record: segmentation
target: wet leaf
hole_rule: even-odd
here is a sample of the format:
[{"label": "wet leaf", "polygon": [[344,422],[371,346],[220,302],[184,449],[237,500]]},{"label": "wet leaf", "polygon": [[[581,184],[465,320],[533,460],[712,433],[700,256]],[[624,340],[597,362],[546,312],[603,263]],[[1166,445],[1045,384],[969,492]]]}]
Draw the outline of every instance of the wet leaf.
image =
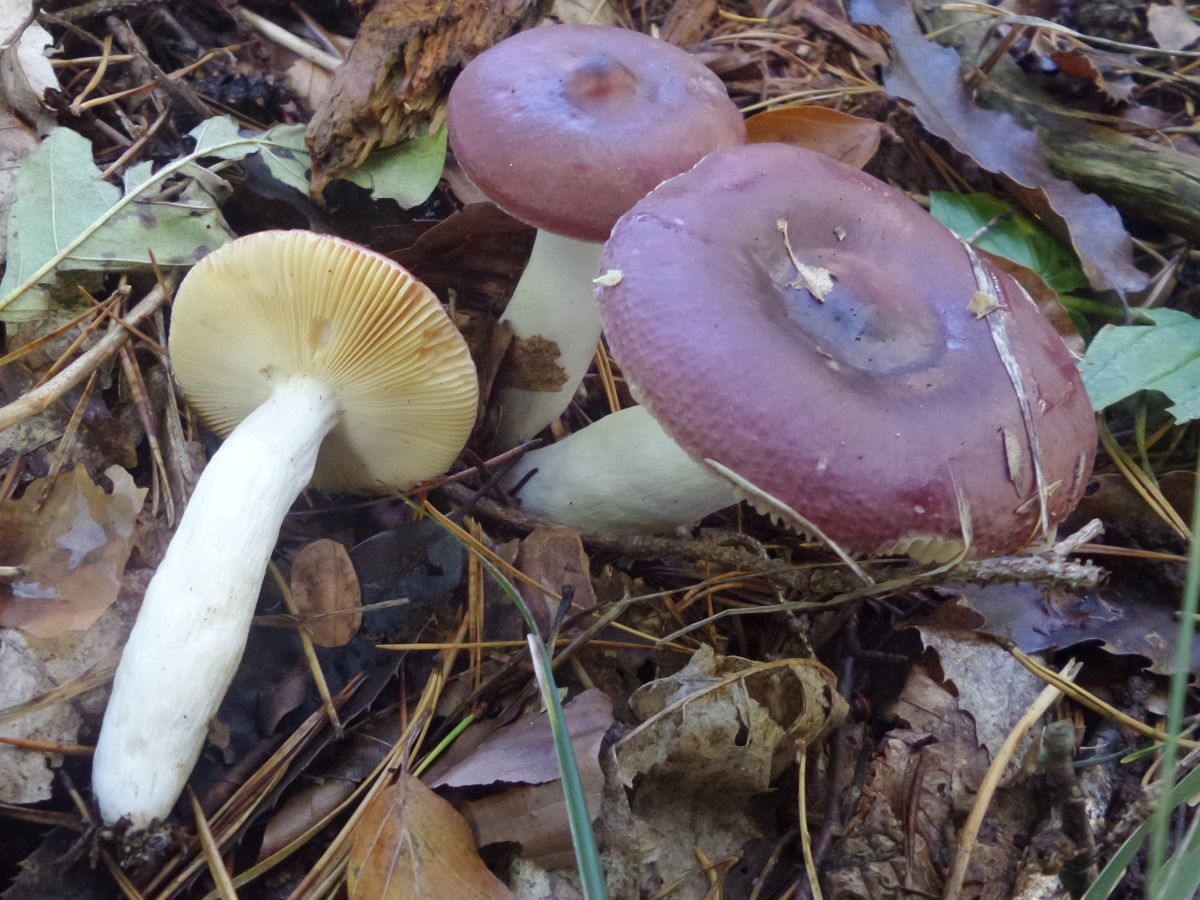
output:
[{"label": "wet leaf", "polygon": [[1039,138],[1010,115],[977,107],[962,82],[957,53],[927,40],[918,28],[910,5],[873,0],[853,0],[852,16],[858,23],[878,25],[887,31],[892,41],[892,61],[885,74],[886,91],[911,103],[924,127],[977,161],[984,169],[1007,176],[1019,184],[1042,192],[1056,214],[1064,221],[1092,286],[1102,289],[1113,286],[1129,291],[1144,288],[1147,278],[1133,266],[1131,240],[1116,209],[1094,195],[1084,193],[1072,183],[1055,177],[1046,165]]},{"label": "wet leaf", "polygon": [[628,788],[641,775],[665,776],[729,790],[765,791],[784,768],[793,763],[796,746],[801,742],[812,744],[846,715],[845,703],[837,693],[834,674],[815,661],[798,659],[761,663],[735,657],[718,657],[707,644],[697,651],[686,668],[675,675],[644,685],[630,697],[630,707],[643,723],[623,739],[616,748],[621,777]]},{"label": "wet leaf", "polygon": [[769,142],[788,143],[822,153],[861,170],[871,160],[879,148],[883,127],[880,123],[824,107],[808,106],[770,110],[751,116],[746,122],[748,141],[752,143]]},{"label": "wet leaf", "polygon": [[291,590],[300,615],[316,617],[304,625],[315,645],[323,647],[340,647],[352,640],[361,626],[361,589],[349,553],[341,543],[326,538],[308,544],[296,554],[291,567]]},{"label": "wet leaf", "polygon": [[983,193],[963,194],[935,191],[930,194],[930,212],[936,219],[963,239],[972,240],[973,245],[1023,265],[1037,274],[1060,294],[1088,286],[1088,282],[1073,251],[1032,218],[1002,199]]},{"label": "wet leaf", "polygon": [[51,637],[88,628],[117,597],[132,538],[134,523],[146,494],[123,468],[112,466],[105,473],[114,486],[110,494],[92,482],[81,465],[60,476],[39,510],[47,480],[40,479],[29,484],[22,498],[0,505],[0,561],[6,565],[20,565],[24,570],[22,575],[0,582],[0,625],[16,627],[39,637]]},{"label": "wet leaf", "polygon": [[458,900],[496,900],[513,896],[503,883],[490,872],[479,857],[469,825],[447,802],[413,776],[401,774],[397,783],[380,792],[370,804],[356,828],[348,866],[349,893],[352,900],[404,900],[408,898],[454,898]]},{"label": "wet leaf", "polygon": [[1172,405],[1166,410],[1181,423],[1200,417],[1200,320],[1180,311],[1166,308],[1140,311],[1153,325],[1109,325],[1100,330],[1091,345],[1082,365],[1083,379],[1095,409],[1099,411],[1141,390],[1154,390],[1164,393]]}]

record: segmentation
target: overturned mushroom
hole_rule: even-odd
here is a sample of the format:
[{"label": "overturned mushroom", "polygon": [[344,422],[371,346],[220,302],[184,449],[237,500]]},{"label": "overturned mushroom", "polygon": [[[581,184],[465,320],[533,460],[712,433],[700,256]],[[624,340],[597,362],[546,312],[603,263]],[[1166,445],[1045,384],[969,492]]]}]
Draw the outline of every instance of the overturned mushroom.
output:
[{"label": "overturned mushroom", "polygon": [[[851,553],[905,552],[926,559],[995,555],[1022,547],[1061,521],[1080,499],[1094,458],[1095,421],[1073,360],[1059,337],[1015,280],[985,262],[903,194],[827,157],[790,146],[762,144],[716,152],[653,191],[617,222],[601,263],[610,276],[598,292],[608,342],[642,408],[623,411],[525,458],[508,483],[530,476],[518,495],[527,509],[586,529],[601,531],[651,530],[686,522],[726,505],[734,492],[807,533],[825,536]],[[664,515],[664,495],[686,501],[685,514],[674,522]],[[658,460],[656,468],[628,462],[628,452]],[[673,489],[666,480],[677,468],[686,482]]]},{"label": "overturned mushroom", "polygon": [[743,143],[746,127],[719,79],[701,63],[675,46],[620,27],[554,25],[524,31],[498,44],[468,64],[451,89],[447,111],[451,145],[466,174],[490,199],[512,215],[539,229],[530,261],[503,316],[520,339],[538,335],[557,344],[566,381],[558,391],[504,390],[500,437],[503,444],[514,444],[539,432],[565,409],[592,360],[601,331],[591,281],[596,275],[601,246],[618,217],[661,181],[689,168],[708,151]]},{"label": "overturned mushroom", "polygon": [[110,823],[126,816],[138,827],[168,815],[196,761],[209,726],[240,660],[264,574],[286,512],[309,481],[332,490],[402,489],[445,470],[459,453],[473,426],[477,400],[476,374],[465,343],[434,295],[396,263],[349,242],[305,232],[262,232],[229,243],[202,260],[181,283],[173,308],[169,348],[175,372],[191,405],[214,430],[228,437],[205,469],[164,558],[148,588],[117,672],[94,758],[93,787],[103,818]]}]

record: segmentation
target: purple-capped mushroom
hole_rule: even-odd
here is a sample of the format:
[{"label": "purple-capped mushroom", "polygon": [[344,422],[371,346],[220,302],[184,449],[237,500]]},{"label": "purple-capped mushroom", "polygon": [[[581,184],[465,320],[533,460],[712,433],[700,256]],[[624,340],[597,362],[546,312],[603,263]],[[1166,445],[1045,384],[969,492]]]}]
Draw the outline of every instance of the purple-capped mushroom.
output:
[{"label": "purple-capped mushroom", "polygon": [[[726,505],[733,493],[808,533],[824,536],[850,553],[906,553],[927,560],[1005,554],[1050,533],[1082,497],[1097,444],[1094,417],[1074,361],[1062,341],[1016,281],[988,263],[899,191],[830,158],[787,145],[759,144],[712,153],[691,170],[660,185],[617,222],[602,258],[606,285],[598,290],[606,336],[641,407],[612,415],[550,447],[527,454],[511,482],[537,469],[519,494],[525,508],[590,531],[645,531],[677,525]],[[660,461],[643,473],[625,450]],[[679,496],[683,517],[664,507],[663,496]],[[667,480],[677,467],[685,483],[674,489]]]},{"label": "purple-capped mushroom", "polygon": [[500,441],[512,445],[533,436],[563,412],[590,364],[601,329],[591,281],[596,276],[601,246],[618,217],[661,181],[688,169],[711,150],[743,143],[746,126],[719,79],[698,60],[673,45],[627,29],[598,26],[551,25],[524,31],[485,51],[463,70],[450,92],[448,107],[450,140],[459,164],[479,189],[511,215],[539,229],[531,259],[503,316],[518,337],[540,336],[557,344],[566,381],[558,391],[504,390]]}]

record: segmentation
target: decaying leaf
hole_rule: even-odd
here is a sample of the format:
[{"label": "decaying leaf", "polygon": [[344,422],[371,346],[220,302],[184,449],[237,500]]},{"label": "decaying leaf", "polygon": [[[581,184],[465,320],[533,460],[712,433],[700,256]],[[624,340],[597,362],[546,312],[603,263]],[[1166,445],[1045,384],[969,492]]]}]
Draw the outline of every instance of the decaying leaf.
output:
[{"label": "decaying leaf", "polygon": [[45,50],[55,42],[50,34],[34,17],[34,4],[28,0],[8,0],[0,5],[0,96],[14,109],[31,122],[37,122],[44,110],[42,100],[46,90],[59,90],[59,82]]},{"label": "decaying leaf", "polygon": [[368,11],[347,59],[336,71],[329,94],[310,122],[306,137],[313,156],[313,189],[319,196],[330,181],[363,162],[374,147],[386,147],[427,132],[437,115],[437,108],[448,74],[512,32],[531,26],[545,16],[552,4],[547,0],[519,0],[499,6],[486,0],[466,0],[453,4],[423,0],[381,0]]},{"label": "decaying leaf", "polygon": [[1146,7],[1147,28],[1159,47],[1168,50],[1184,50],[1200,41],[1200,27],[1183,6],[1172,3],[1163,4],[1149,3]]},{"label": "decaying leaf", "polygon": [[[867,769],[860,800],[837,845],[822,867],[826,882],[826,896],[857,900],[899,896],[895,886],[904,885],[905,893],[941,897],[947,862],[953,856],[958,826],[968,814],[990,759],[981,745],[972,719],[949,688],[914,666],[899,699],[889,709],[891,720],[901,723],[885,736]],[[971,858],[963,897],[1005,897],[1020,862],[1023,842],[1041,808],[1028,781],[1019,788],[999,792],[993,800]]]},{"label": "decaying leaf", "polygon": [[[571,602],[585,608],[595,606],[596,598],[591,582],[588,559],[577,530],[569,528],[547,528],[536,530],[522,540],[515,565],[533,580],[562,595],[569,591]],[[540,627],[548,632],[556,611],[544,592],[521,581],[519,588],[523,598],[538,621]]]},{"label": "decaying leaf", "polygon": [[1095,409],[1099,411],[1141,390],[1161,391],[1172,402],[1167,411],[1180,423],[1200,417],[1200,321],[1182,311],[1164,308],[1142,311],[1142,315],[1151,320],[1153,325],[1106,326],[1095,336],[1082,365],[1083,379]]},{"label": "decaying leaf", "polygon": [[927,40],[920,31],[909,3],[886,3],[875,0],[853,0],[852,17],[860,23],[878,25],[887,31],[892,41],[892,61],[884,77],[887,92],[912,104],[923,126],[978,162],[984,169],[1005,175],[1022,186],[1042,192],[1057,215],[1064,220],[1089,280],[1098,289],[1113,287],[1132,291],[1145,287],[1147,277],[1133,266],[1131,240],[1117,211],[1104,201],[1053,175],[1045,163],[1039,139],[1009,114],[977,107],[962,83],[957,53]]},{"label": "decaying leaf", "polygon": [[111,495],[92,482],[81,465],[60,476],[41,505],[46,486],[45,478],[29,483],[22,498],[0,505],[0,564],[20,566],[23,574],[0,581],[0,625],[16,627],[39,637],[51,637],[88,628],[116,599],[131,545],[134,523],[146,494],[123,468],[112,466],[105,473],[114,486]]},{"label": "decaying leaf", "polygon": [[1082,358],[1087,344],[1056,291],[1037,273],[1018,262],[978,249],[978,254],[993,265],[1012,276],[1030,297],[1043,315],[1048,319],[1071,352],[1078,358]]},{"label": "decaying leaf", "polygon": [[558,364],[559,350],[557,343],[538,335],[524,338],[514,336],[508,350],[508,354],[499,372],[499,384],[512,388],[534,391],[556,391],[566,383],[566,374]]},{"label": "decaying leaf", "polygon": [[373,799],[356,828],[348,866],[349,893],[352,900],[412,900],[416,898],[454,898],[458,900],[497,900],[514,896],[487,868],[478,855],[470,827],[451,805],[416,778],[402,773],[395,784],[383,790]]},{"label": "decaying leaf", "polygon": [[643,723],[617,744],[617,758],[622,779],[628,787],[642,774],[672,778],[727,790],[765,791],[786,766],[793,764],[799,744],[814,744],[846,715],[846,705],[836,690],[836,676],[816,661],[797,659],[760,663],[734,657],[718,657],[709,646],[703,646],[680,673],[642,686],[630,699],[630,707]]},{"label": "decaying leaf", "polygon": [[[11,707],[47,692],[56,686],[38,655],[16,631],[0,629],[0,709]],[[49,759],[42,754],[26,752],[9,746],[0,746],[0,802],[26,804],[49,799],[52,795],[53,775],[47,763],[61,764],[61,757]],[[0,736],[68,743],[75,743],[82,718],[72,704],[62,703],[36,712],[10,723],[0,724]]]},{"label": "decaying leaf", "polygon": [[883,130],[881,123],[855,116],[828,107],[806,106],[770,110],[751,116],[746,122],[748,141],[752,143],[763,142],[789,143],[822,153],[861,170],[872,159],[879,147]]},{"label": "decaying leaf", "polygon": [[[952,618],[953,604],[945,604],[915,626],[925,646],[936,650],[944,678],[956,691],[958,709],[971,715],[979,742],[993,757],[1016,723],[1036,699],[1044,684],[1021,665],[1008,650]],[[944,608],[950,614],[939,615]],[[1031,742],[1035,736],[1031,733],[1027,739]]]},{"label": "decaying leaf", "polygon": [[[449,767],[430,781],[433,786],[462,787],[505,787],[497,793],[465,800],[456,805],[470,824],[480,847],[499,842],[519,843],[522,855],[549,869],[571,865],[574,854],[551,728],[545,711],[533,710],[511,724],[496,729],[468,750],[466,756],[450,761]],[[613,722],[611,701],[600,691],[592,688],[580,694],[564,706],[565,725],[572,742],[588,807],[594,817],[599,812],[604,780],[599,761],[601,745]]]},{"label": "decaying leaf", "polygon": [[348,643],[358,632],[361,625],[361,593],[358,578],[348,552],[341,543],[327,538],[309,543],[296,554],[291,567],[291,589],[300,615],[314,617],[304,624],[314,644],[324,647],[339,647]]}]

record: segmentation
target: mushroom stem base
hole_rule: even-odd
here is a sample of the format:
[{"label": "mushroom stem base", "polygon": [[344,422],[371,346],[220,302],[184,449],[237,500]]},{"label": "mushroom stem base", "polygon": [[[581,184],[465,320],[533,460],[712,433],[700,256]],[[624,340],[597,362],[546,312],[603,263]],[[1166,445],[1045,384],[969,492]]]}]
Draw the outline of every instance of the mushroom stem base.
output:
[{"label": "mushroom stem base", "polygon": [[594,356],[601,332],[600,315],[592,279],[597,276],[603,245],[573,239],[539,229],[530,259],[501,319],[510,324],[517,338],[540,336],[557,344],[559,352],[557,363],[567,376],[564,384],[557,391],[535,391],[506,387],[501,393],[503,414],[498,437],[504,447],[513,446],[531,438],[557,418],[571,401]]},{"label": "mushroom stem base", "polygon": [[314,378],[293,378],[279,385],[270,398],[238,426],[206,466],[167,551],[148,588],[117,671],[94,758],[93,789],[104,821],[112,823],[127,815],[138,828],[168,816],[202,748],[210,719],[215,715],[240,660],[267,565],[286,512],[312,476],[321,442],[336,422],[337,407],[329,387]]},{"label": "mushroom stem base", "polygon": [[694,460],[666,434],[644,407],[638,406],[610,415],[553,445],[526,454],[505,481],[510,488],[535,469],[518,494],[524,510],[588,532],[647,533],[666,531],[691,523],[715,511],[738,502],[739,497],[731,484]]}]

